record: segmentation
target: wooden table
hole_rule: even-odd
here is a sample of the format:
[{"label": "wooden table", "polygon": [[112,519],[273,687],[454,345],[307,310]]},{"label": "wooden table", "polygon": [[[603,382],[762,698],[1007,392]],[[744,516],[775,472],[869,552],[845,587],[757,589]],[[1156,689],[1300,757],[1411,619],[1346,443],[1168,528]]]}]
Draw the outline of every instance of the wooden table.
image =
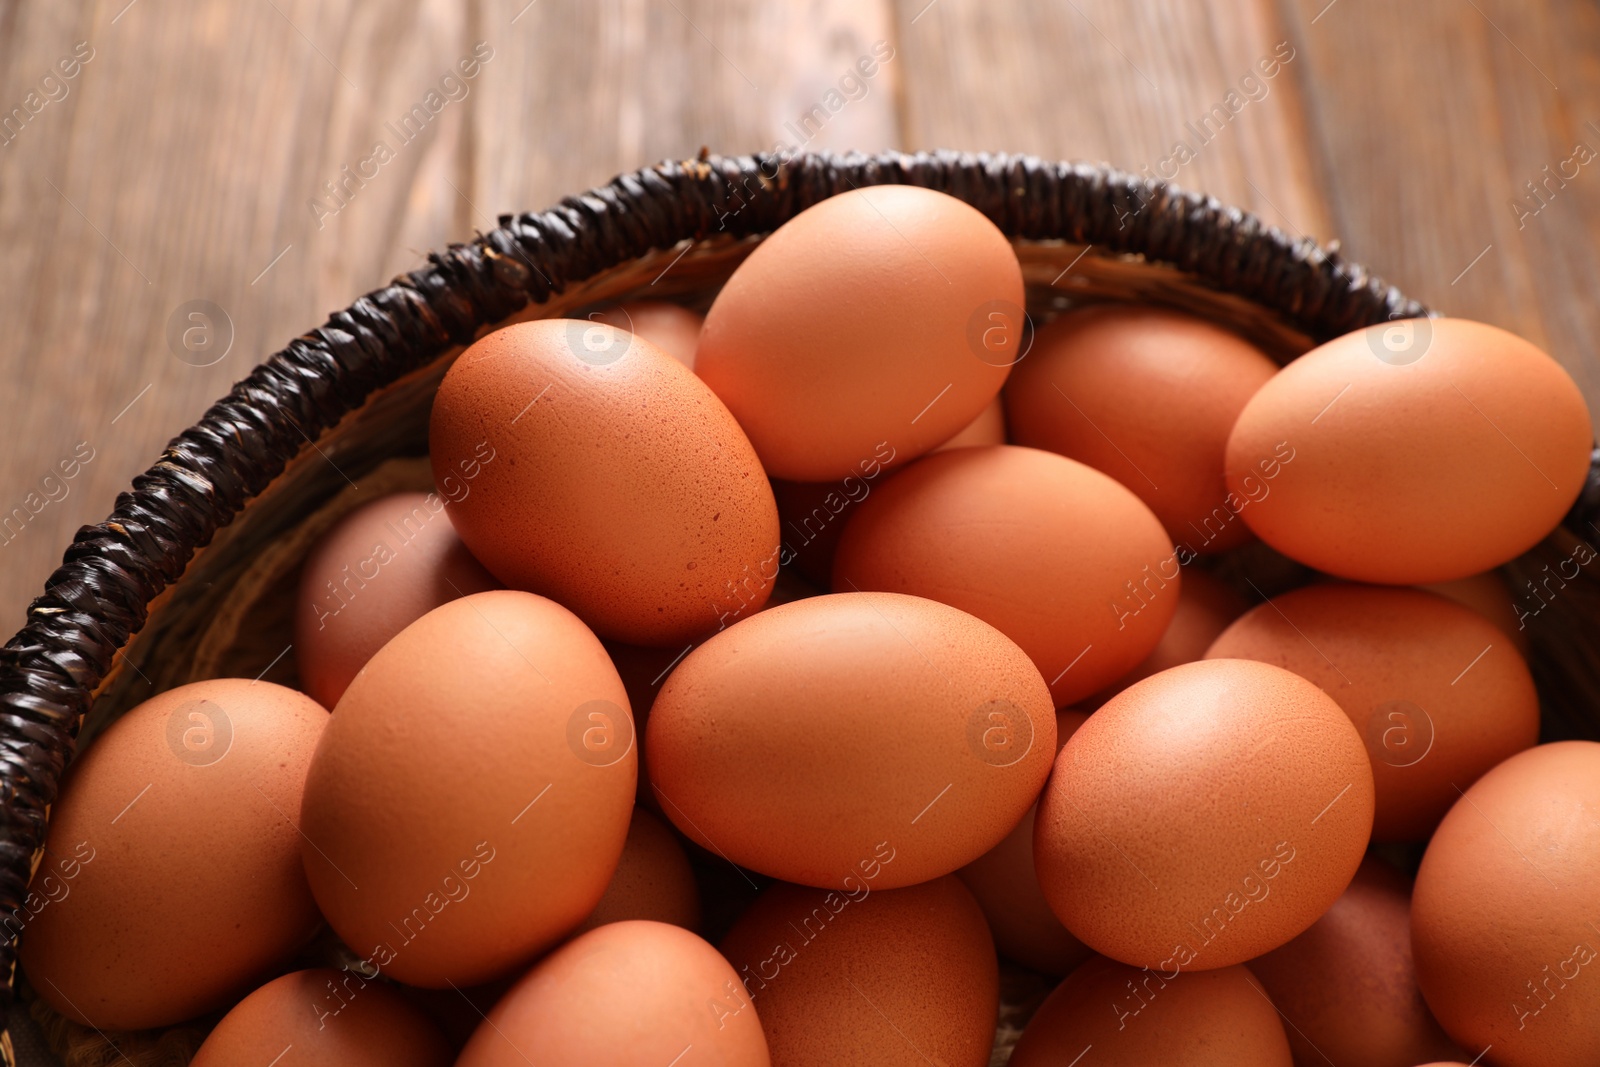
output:
[{"label": "wooden table", "polygon": [[1437,308],[1502,324],[1543,344],[1569,368],[1600,411],[1600,252],[1600,11],[1589,0],[1015,0],[817,0],[761,4],[715,0],[401,0],[383,5],[334,0],[115,0],[94,4],[0,1],[0,159],[0,376],[7,393],[0,439],[0,629],[11,633],[78,526],[104,517],[120,489],[252,365],[357,296],[420,263],[427,251],[492,226],[497,213],[537,208],[659,158],[786,147],[991,149],[1112,162],[1210,192],[1291,231],[1342,241],[1347,253]]}]

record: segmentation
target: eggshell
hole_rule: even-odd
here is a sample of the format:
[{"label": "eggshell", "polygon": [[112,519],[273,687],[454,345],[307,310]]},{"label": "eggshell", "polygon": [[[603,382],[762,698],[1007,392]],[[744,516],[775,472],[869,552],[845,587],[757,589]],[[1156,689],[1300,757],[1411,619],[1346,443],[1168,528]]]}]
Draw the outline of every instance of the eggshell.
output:
[{"label": "eggshell", "polygon": [[1361,1064],[1365,1067],[1409,1067],[1432,1058],[1461,1054],[1431,1015],[1417,985],[1411,950],[1409,879],[1383,861],[1371,856],[1364,860],[1347,890],[1316,923],[1290,942],[1250,962],[1249,967],[1291,1025],[1286,1033],[1297,1063]]},{"label": "eggshell", "polygon": [[693,371],[695,353],[703,320],[702,316],[682,306],[668,301],[641,300],[622,303],[590,313],[586,318],[590,321],[604,323],[643,338]]},{"label": "eggshell", "polygon": [[1279,370],[1277,364],[1242,337],[1212,322],[1176,311],[1144,305],[1100,305],[1066,313],[1039,330],[1034,345],[1005,388],[1007,414],[1014,442],[1059,453],[1109,474],[1143,500],[1163,523],[1171,540],[1201,554],[1228,550],[1253,539],[1249,529],[1239,518],[1242,497],[1231,497],[1224,479],[1224,452],[1233,424],[1251,397]]},{"label": "eggshell", "polygon": [[541,320],[513,325],[484,337],[462,353],[439,386],[430,421],[430,449],[436,481],[459,471],[465,492],[450,499],[447,512],[465,544],[506,585],[546,595],[566,605],[601,635],[637,645],[685,642],[762,605],[778,568],[777,508],[754,451],[725,407],[689,370],[648,342],[602,324],[568,320]]},{"label": "eggshell", "polygon": [[1249,608],[1249,604],[1228,585],[1208,572],[1189,565],[1184,571],[1174,614],[1154,649],[1140,664],[1106,689],[1082,702],[1081,706],[1097,707],[1112,696],[1136,682],[1171,667],[1203,658],[1207,650],[1223,631]]},{"label": "eggshell", "polygon": [[6,927],[12,934],[22,919],[21,961],[32,987],[56,1012],[85,1025],[114,1030],[168,1026],[221,1007],[293,955],[311,936],[320,921],[299,860],[300,840],[294,822],[312,753],[330,716],[307,696],[272,683],[216,678],[169,689],[125,713],[76,759],[52,810],[44,856],[34,874],[22,917],[14,913]]},{"label": "eggshell", "polygon": [[1491,570],[1480,574],[1445,582],[1427,584],[1421,587],[1472,609],[1494,624],[1511,639],[1516,648],[1526,657],[1530,649],[1527,628],[1513,597],[1510,585],[1499,570]]},{"label": "eggshell", "polygon": [[1047,997],[1023,1033],[1009,1062],[1012,1067],[1143,1067],[1159,1064],[1189,1067],[1289,1067],[1294,1061],[1278,1014],[1247,968],[1238,966],[1193,973],[1143,971],[1096,956],[1073,972]]},{"label": "eggshell", "polygon": [[765,239],[733,273],[707,314],[696,356],[696,372],[732,410],[772,477],[798,481],[841,479],[887,443],[905,462],[949,440],[977,417],[997,394],[1018,357],[1025,324],[1021,269],[1006,237],[980,212],[947,194],[909,185],[843,191],[805,210]]},{"label": "eggshell", "polygon": [[1316,684],[1339,703],[1365,741],[1377,794],[1372,838],[1382,843],[1424,840],[1465,787],[1502,760],[1538,742],[1539,702],[1527,664],[1502,632],[1476,612],[1437,595],[1414,589],[1325,583],[1294,590],[1252,610],[1221,635],[1206,654],[1210,658],[1258,660],[1288,669]]},{"label": "eggshell", "polygon": [[[1034,869],[1033,847],[1036,807],[1031,807],[1016,827],[996,846],[957,873],[982,907],[1000,953],[1025,967],[1058,977],[1067,974],[1087,959],[1091,951],[1065,929],[1045,899]],[[1087,717],[1085,713],[1069,710],[1056,712],[1058,750]]]},{"label": "eggshell", "polygon": [[968,426],[944,443],[935,448],[935,452],[977,445],[1007,444],[1007,435],[1003,403],[997,396]]},{"label": "eggshell", "polygon": [[834,556],[845,526],[859,504],[893,475],[883,466],[894,458],[893,450],[886,450],[881,461],[876,458],[863,465],[857,473],[829,482],[791,482],[774,479],[772,485],[780,517],[780,530],[785,566],[791,566],[812,583],[830,589]]},{"label": "eggshell", "polygon": [[1590,1067],[1600,1046],[1600,932],[1596,929],[1600,875],[1600,742],[1570,741],[1538,746],[1508,759],[1469,787],[1434,833],[1422,861],[1412,898],[1412,934],[1418,980],[1430,1008],[1451,1037],[1471,1051],[1493,1045],[1489,1058],[1498,1067]]},{"label": "eggshell", "polygon": [[1251,493],[1244,479],[1259,473],[1258,462],[1275,455],[1277,472],[1241,514],[1253,530],[1274,548],[1316,569],[1358,581],[1416,585],[1466,577],[1505,563],[1544,539],[1573,504],[1588,474],[1593,433],[1584,398],[1564,369],[1531,343],[1498,328],[1460,318],[1388,322],[1335,339],[1293,361],[1250,400],[1236,423],[1226,450],[1229,488],[1244,497]]},{"label": "eggshell", "polygon": [[699,894],[687,856],[671,830],[647,809],[635,807],[618,866],[598,905],[578,929],[579,933],[613,922],[649,919],[693,930],[699,925],[700,911]]},{"label": "eggshell", "polygon": [[857,507],[835,553],[833,587],[838,590],[881,590],[925,597],[955,606],[993,625],[1024,649],[1050,684],[1055,703],[1062,707],[1098,690],[1128,672],[1154,649],[1175,612],[1181,580],[1180,560],[1157,519],[1141,501],[1113,479],[1075,461],[1041,450],[1005,445],[967,448],[931,455],[887,481]]},{"label": "eggshell", "polygon": [[456,1062],[456,1067],[525,1067],[529,1064],[603,1064],[607,1067],[663,1067],[676,1061],[709,1067],[767,1067],[771,1062],[762,1026],[732,967],[710,944],[677,926],[649,921],[628,921],[604,925],[575,939],[532,968],[490,1012]]},{"label": "eggshell", "polygon": [[553,945],[595,910],[617,865],[630,821],[636,778],[636,748],[626,693],[600,642],[566,608],[530,593],[502,590],[461,598],[434,609],[383,647],[346,691],[311,763],[301,814],[306,872],[325,917],[347,945],[389,977],[420,986],[471,985],[499,976]]},{"label": "eggshell", "polygon": [[1372,773],[1360,737],[1336,703],[1313,684],[1281,668],[1244,660],[1207,660],[1174,667],[1125,689],[1091,716],[1062,749],[1038,809],[1034,858],[1045,898],[1070,931],[1096,951],[1128,964],[1161,971],[1214,969],[1247,960],[1286,942],[1310,926],[1347,887],[1367,847],[1373,812]]},{"label": "eggshell", "polygon": [[301,573],[295,610],[294,653],[304,690],[325,707],[333,707],[359,669],[394,635],[431,609],[457,597],[500,587],[498,583],[467,550],[445,514],[444,500],[435,493],[400,493],[374,500],[350,512],[325,534],[308,555]]},{"label": "eggshell", "polygon": [[899,594],[851,593],[809,598],[766,610],[716,635],[688,655],[662,686],[646,727],[651,781],[663,811],[688,838],[736,863],[787,881],[831,888],[868,865],[882,862],[879,888],[893,888],[944,875],[979,856],[1004,838],[1035,799],[1049,771],[1056,726],[1047,688],[1021,649],[987,624],[946,605]]},{"label": "eggshell", "polygon": [[215,1027],[195,1055],[190,1067],[238,1067],[256,1064],[273,1067],[448,1067],[453,1055],[441,1032],[397,991],[379,980],[366,980],[349,970],[314,969],[294,972],[272,980],[241,1001]]},{"label": "eggshell", "polygon": [[998,969],[993,944],[978,904],[957,878],[944,877],[907,888],[885,890],[868,874],[830,891],[778,883],[763,893],[738,920],[721,945],[760,1013],[775,1067],[824,1064],[836,1067],[925,1067],[929,1062],[954,1067],[983,1067],[988,1063],[998,1006]]}]

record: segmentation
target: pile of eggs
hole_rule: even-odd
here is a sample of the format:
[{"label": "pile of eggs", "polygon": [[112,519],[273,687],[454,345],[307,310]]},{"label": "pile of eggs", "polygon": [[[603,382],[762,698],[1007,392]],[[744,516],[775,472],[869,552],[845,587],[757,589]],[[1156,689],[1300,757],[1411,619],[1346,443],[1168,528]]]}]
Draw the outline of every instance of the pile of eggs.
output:
[{"label": "pile of eggs", "polygon": [[880,187],[838,195],[804,212],[751,251],[703,318],[672,304],[640,303],[500,328],[463,351],[439,386],[429,429],[435,492],[382,496],[345,515],[309,553],[297,593],[295,653],[303,692],[248,678],[201,681],[155,695],[119,719],[69,768],[26,906],[10,918],[30,987],[57,1012],[102,1031],[212,1025],[195,1064],[696,1066],[989,1064],[1000,1003],[1001,959],[1056,982],[1014,1044],[1012,1067],[1151,1064],[1574,1067],[1600,1062],[1600,742],[1541,744],[1521,609],[1496,569],[1550,536],[1585,484],[1593,434],[1584,398],[1556,361],[1508,332],[1457,318],[1388,323],[1329,341],[1281,369],[1252,343],[1212,322],[1152,305],[1079,305],[1031,331],[1016,252],[990,220],[954,198],[916,187]]}]

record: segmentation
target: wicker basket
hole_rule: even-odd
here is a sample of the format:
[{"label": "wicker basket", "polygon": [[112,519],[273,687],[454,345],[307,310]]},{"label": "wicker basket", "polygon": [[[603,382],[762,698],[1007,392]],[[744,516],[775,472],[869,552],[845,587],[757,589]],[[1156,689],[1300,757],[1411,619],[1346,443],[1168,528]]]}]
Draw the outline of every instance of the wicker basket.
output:
[{"label": "wicker basket", "polygon": [[[1233,326],[1284,362],[1320,341],[1388,319],[1428,314],[1424,307],[1309,238],[1296,239],[1216,200],[1095,165],[940,152],[905,154],[702,157],[631,172],[545,212],[502,217],[496,230],[429,256],[429,264],[358,300],[257,367],[123,492],[106,521],[80,530],[0,659],[0,790],[0,910],[21,908],[63,767],[75,749],[131,707],[158,691],[194,680],[231,674],[296,684],[288,596],[307,546],[339,516],[366,499],[402,488],[429,487],[425,430],[434,389],[454,356],[478,336],[509,321],[566,314],[605,301],[649,294],[702,309],[757,240],[808,206],[849,188],[888,183],[916,184],[947,192],[979,208],[1016,242],[1034,322],[1086,300],[1140,300],[1182,307]],[[1600,583],[1582,573],[1529,622],[1548,739],[1600,735],[1600,666],[1585,621],[1600,616]],[[32,1000],[31,1013],[67,1064],[186,1064],[205,1027],[154,1034],[103,1034],[66,1022]],[[1593,476],[1562,531],[1507,569],[1517,588],[1569,554],[1573,538],[1600,532],[1600,480]],[[1001,1047],[1036,1002],[1044,981],[1008,973]],[[20,1043],[14,944],[0,944],[4,996]]]}]

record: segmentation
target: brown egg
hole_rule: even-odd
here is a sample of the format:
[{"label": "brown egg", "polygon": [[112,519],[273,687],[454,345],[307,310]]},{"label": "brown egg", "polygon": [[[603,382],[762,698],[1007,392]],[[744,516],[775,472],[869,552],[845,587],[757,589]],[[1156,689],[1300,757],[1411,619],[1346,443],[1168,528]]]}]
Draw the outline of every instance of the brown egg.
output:
[{"label": "brown egg", "polygon": [[1239,618],[1211,647],[1207,658],[1258,660],[1288,669],[1318,685],[1339,703],[1365,741],[1377,794],[1372,839],[1381,842],[1423,841],[1466,786],[1502,760],[1537,743],[1539,728],[1539,701],[1526,663],[1503,633],[1479,614],[1437,595],[1414,589],[1324,583],[1291,591]]},{"label": "brown egg", "polygon": [[600,635],[638,645],[686,642],[762,605],[779,567],[777,509],[754,452],[727,410],[693,373],[648,342],[601,324],[570,320],[541,320],[513,325],[480,339],[458,358],[439,387],[430,422],[430,448],[436,481],[459,474],[461,493],[449,496],[448,513],[462,539],[489,571],[510,586],[546,595],[569,607]]},{"label": "brown egg", "polygon": [[445,514],[444,500],[435,493],[399,493],[369,502],[345,516],[312,548],[302,569],[295,611],[294,649],[301,683],[307,694],[332,709],[360,668],[396,633],[436,606],[464,595],[496,588],[500,585],[467,550]]},{"label": "brown egg", "polygon": [[1184,1067],[1292,1067],[1290,1048],[1278,1012],[1244,965],[1200,972],[1141,970],[1096,956],[1069,975],[1044,1001],[1021,1037],[1010,1060],[1011,1067],[1143,1067],[1180,1064]]},{"label": "brown egg", "polygon": [[1450,1036],[1470,1051],[1492,1046],[1489,1058],[1497,1067],[1591,1067],[1600,1044],[1600,935],[1596,896],[1600,871],[1600,742],[1572,741],[1538,746],[1508,759],[1469,788],[1434,833],[1421,864],[1412,898],[1412,935],[1418,981],[1430,1007]]},{"label": "brown egg", "polygon": [[680,305],[668,301],[640,300],[627,302],[592,312],[586,317],[589,321],[607,324],[618,329],[630,332],[650,342],[688,368],[693,370],[695,353],[703,320],[702,316]]},{"label": "brown egg", "polygon": [[1244,660],[1207,660],[1174,667],[1124,690],[1092,715],[1062,749],[1038,809],[1034,858],[1044,895],[1069,930],[1096,951],[1125,963],[1161,971],[1214,969],[1247,960],[1286,942],[1311,925],[1347,887],[1367,847],[1373,812],[1372,774],[1361,739],[1337,704],[1305,679],[1277,667]]},{"label": "brown egg", "polygon": [[867,875],[830,891],[778,883],[763,893],[738,920],[720,947],[740,976],[760,1016],[776,1067],[825,1064],[829,1067],[984,1067],[988,1062],[998,1006],[998,974],[994,947],[978,904],[957,878],[945,877],[906,888],[884,891]]},{"label": "brown egg", "polygon": [[968,426],[953,437],[933,450],[935,452],[978,445],[1005,444],[1007,440],[1004,410],[1000,397],[996,397]]},{"label": "brown egg", "polygon": [[1032,803],[1049,772],[1056,727],[1048,690],[1023,651],[991,626],[946,605],[898,594],[852,593],[815,597],[772,608],[719,633],[689,654],[664,683],[649,718],[646,735],[651,781],[664,813],[692,840],[736,863],[784,880],[827,888],[873,866],[879,888],[899,887],[947,874],[999,843]]},{"label": "brown egg", "polygon": [[[1027,968],[1060,977],[1086,961],[1091,951],[1065,929],[1048,904],[1039,885],[1034,866],[1033,849],[1036,807],[1031,807],[1018,824],[997,846],[957,872],[982,907],[1000,953]],[[1079,711],[1061,710],[1056,713],[1058,749],[1089,716]]]},{"label": "brown egg", "polygon": [[1535,345],[1496,327],[1461,319],[1420,319],[1380,324],[1330,341],[1291,363],[1249,401],[1228,440],[1227,469],[1230,490],[1249,501],[1241,516],[1264,541],[1304,564],[1351,580],[1418,585],[1466,577],[1505,563],[1545,538],[1571,506],[1587,478],[1593,433],[1585,400],[1566,371]]},{"label": "brown egg", "polygon": [[1005,391],[1008,418],[1016,443],[1060,453],[1111,475],[1145,502],[1163,523],[1171,540],[1198,554],[1231,549],[1253,538],[1239,516],[1245,501],[1230,493],[1224,479],[1224,453],[1231,429],[1247,402],[1278,370],[1277,364],[1244,338],[1207,320],[1168,309],[1142,305],[1102,305],[1069,312],[1040,329],[1029,355],[1017,368]]},{"label": "brown egg", "polygon": [[351,684],[311,762],[301,814],[304,865],[324,916],[349,947],[386,975],[420,987],[468,986],[502,975],[555,944],[594,910],[614,872],[627,834],[636,782],[636,748],[626,693],[600,642],[566,608],[527,592],[491,591],[451,601],[422,617],[382,648]]},{"label": "brown egg", "polygon": [[733,968],[709,943],[676,926],[647,920],[611,923],[576,938],[539,963],[495,1006],[456,1062],[456,1067],[524,1067],[538,1065],[594,1064],[609,1067],[663,1067],[676,1063],[721,1067],[767,1067],[771,1061],[761,1023]]},{"label": "brown egg", "polygon": [[988,218],[955,197],[914,186],[881,186],[836,194],[805,210],[764,240],[734,272],[707,313],[696,357],[696,372],[728,406],[748,434],[769,475],[780,479],[813,482],[844,478],[887,445],[905,462],[944,443],[973,421],[994,399],[1019,356],[1024,324],[1022,273],[1010,243]]},{"label": "brown egg", "polygon": [[1229,625],[1249,608],[1248,603],[1228,585],[1208,572],[1191,565],[1184,572],[1174,615],[1153,651],[1135,668],[1109,687],[1082,702],[1083,706],[1097,707],[1112,696],[1136,682],[1171,667],[1203,658],[1207,649]]},{"label": "brown egg", "polygon": [[700,920],[699,894],[687,856],[670,829],[646,809],[635,807],[618,866],[603,896],[593,912],[578,928],[579,933],[610,923],[629,920],[652,920],[695,930]]},{"label": "brown egg", "polygon": [[55,1011],[85,1025],[114,1030],[169,1026],[226,1005],[295,953],[320,924],[299,858],[300,840],[294,824],[311,755],[330,716],[306,696],[278,685],[242,679],[216,679],[175,687],[129,710],[75,760],[53,809],[45,849],[23,906],[5,925],[12,935],[21,923],[20,959],[32,986]]},{"label": "brown egg", "polygon": [[878,590],[916,595],[949,604],[989,622],[1025,650],[1048,682],[1057,707],[1090,695],[1129,671],[1154,649],[1175,612],[1180,584],[1180,561],[1156,517],[1131,493],[1104,473],[1052,453],[1010,445],[964,448],[927,457],[885,483],[856,509],[835,553],[833,587],[838,590]]},{"label": "brown egg", "polygon": [[1297,1063],[1359,1064],[1365,1067],[1410,1067],[1427,1059],[1461,1054],[1430,1014],[1417,985],[1411,950],[1409,879],[1382,860],[1370,856],[1363,861],[1348,889],[1311,927],[1290,942],[1250,962],[1249,966],[1289,1024],[1287,1035]]},{"label": "brown egg", "polygon": [[1427,584],[1421,587],[1472,609],[1494,624],[1511,639],[1518,650],[1526,657],[1530,648],[1525,621],[1513,599],[1510,585],[1500,571],[1493,570],[1451,581]]},{"label": "brown egg", "polygon": [[386,982],[364,979],[351,970],[313,969],[286,974],[257,989],[227,1013],[197,1051],[190,1067],[448,1067],[453,1055],[439,1029]]}]

